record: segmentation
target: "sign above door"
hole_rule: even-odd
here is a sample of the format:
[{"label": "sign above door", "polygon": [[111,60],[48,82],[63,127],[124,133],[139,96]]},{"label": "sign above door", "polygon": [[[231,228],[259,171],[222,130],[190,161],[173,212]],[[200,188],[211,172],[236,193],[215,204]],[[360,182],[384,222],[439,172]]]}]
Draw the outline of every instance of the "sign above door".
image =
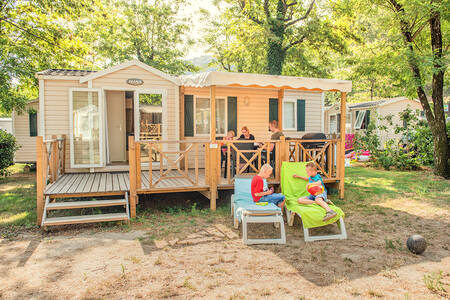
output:
[{"label": "sign above door", "polygon": [[137,78],[130,78],[126,80],[127,84],[135,86],[139,86],[143,84],[145,82],[141,79]]}]

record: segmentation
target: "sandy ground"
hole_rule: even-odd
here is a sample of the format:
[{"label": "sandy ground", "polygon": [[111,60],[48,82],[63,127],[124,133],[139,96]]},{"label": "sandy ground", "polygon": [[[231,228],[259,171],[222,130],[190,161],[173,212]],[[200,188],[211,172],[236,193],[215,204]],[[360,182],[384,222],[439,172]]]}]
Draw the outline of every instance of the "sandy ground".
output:
[{"label": "sandy ground", "polygon": [[[196,299],[365,299],[369,298],[388,299],[440,299],[450,296],[444,292],[434,293],[427,288],[423,280],[425,275],[442,271],[444,285],[449,283],[450,260],[448,223],[409,215],[396,214],[404,228],[412,217],[428,238],[429,246],[424,255],[418,256],[411,254],[396,239],[403,239],[405,232],[401,226],[383,223],[375,216],[350,215],[347,219],[348,240],[305,243],[299,224],[287,229],[287,245],[271,245],[245,246],[239,236],[239,231],[232,229],[231,218],[222,215],[209,223],[200,223],[176,233],[167,233],[165,238],[155,239],[151,228],[134,224],[129,231],[119,231],[114,227],[100,230],[86,227],[76,230],[58,230],[48,233],[34,233],[21,236],[13,240],[0,240],[0,299]],[[276,229],[272,225],[256,226],[252,230],[259,234],[276,234]],[[390,248],[385,246],[386,235],[393,239],[394,247]],[[363,223],[372,226],[370,231]]]}]

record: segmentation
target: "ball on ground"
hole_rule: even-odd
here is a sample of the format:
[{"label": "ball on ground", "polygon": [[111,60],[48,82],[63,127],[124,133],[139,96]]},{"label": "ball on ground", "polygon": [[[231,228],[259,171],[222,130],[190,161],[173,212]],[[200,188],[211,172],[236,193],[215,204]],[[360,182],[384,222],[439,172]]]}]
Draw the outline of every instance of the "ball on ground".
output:
[{"label": "ball on ground", "polygon": [[420,235],[411,235],[407,240],[406,244],[409,251],[415,254],[422,254],[425,250],[427,246],[426,240]]}]

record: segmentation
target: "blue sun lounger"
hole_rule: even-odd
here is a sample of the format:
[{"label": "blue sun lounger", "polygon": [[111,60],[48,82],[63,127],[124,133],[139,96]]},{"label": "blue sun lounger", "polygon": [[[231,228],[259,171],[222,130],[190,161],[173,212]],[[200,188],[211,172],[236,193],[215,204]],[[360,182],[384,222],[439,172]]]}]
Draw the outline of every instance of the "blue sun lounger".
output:
[{"label": "blue sun lounger", "polygon": [[[251,195],[251,182],[252,178],[245,177],[247,178],[236,177],[234,184],[234,193],[231,197],[231,213],[233,216],[234,226],[237,230],[240,221],[242,224],[242,236],[244,244],[286,244],[286,237],[283,217],[282,214],[282,210],[277,206],[271,203],[263,206],[257,205],[254,202]],[[281,233],[281,237],[278,239],[248,239],[247,223],[272,223],[279,226]]]}]

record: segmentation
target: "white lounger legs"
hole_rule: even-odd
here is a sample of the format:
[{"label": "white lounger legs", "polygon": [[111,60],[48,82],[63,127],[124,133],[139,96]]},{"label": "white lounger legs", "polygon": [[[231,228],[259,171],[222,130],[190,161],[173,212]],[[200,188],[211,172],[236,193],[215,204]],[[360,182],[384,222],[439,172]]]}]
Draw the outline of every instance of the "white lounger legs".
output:
[{"label": "white lounger legs", "polygon": [[[310,236],[309,231],[309,229],[304,227],[302,222],[302,224],[304,232],[304,238],[305,242],[317,241],[322,240],[343,239],[347,239],[347,235],[344,221],[342,217],[337,221],[339,224],[340,234],[329,235],[315,236]],[[289,226],[293,226],[294,218],[296,213],[288,210],[286,206],[286,210],[287,222]],[[298,213],[297,215],[301,218],[301,217]]]},{"label": "white lounger legs", "polygon": [[[244,212],[242,216],[242,230],[243,242],[246,244],[286,244],[286,237],[283,216],[282,218],[282,214],[264,216],[252,215]],[[248,223],[280,223],[280,229],[281,237],[278,239],[248,239],[248,232],[247,227]]]}]

